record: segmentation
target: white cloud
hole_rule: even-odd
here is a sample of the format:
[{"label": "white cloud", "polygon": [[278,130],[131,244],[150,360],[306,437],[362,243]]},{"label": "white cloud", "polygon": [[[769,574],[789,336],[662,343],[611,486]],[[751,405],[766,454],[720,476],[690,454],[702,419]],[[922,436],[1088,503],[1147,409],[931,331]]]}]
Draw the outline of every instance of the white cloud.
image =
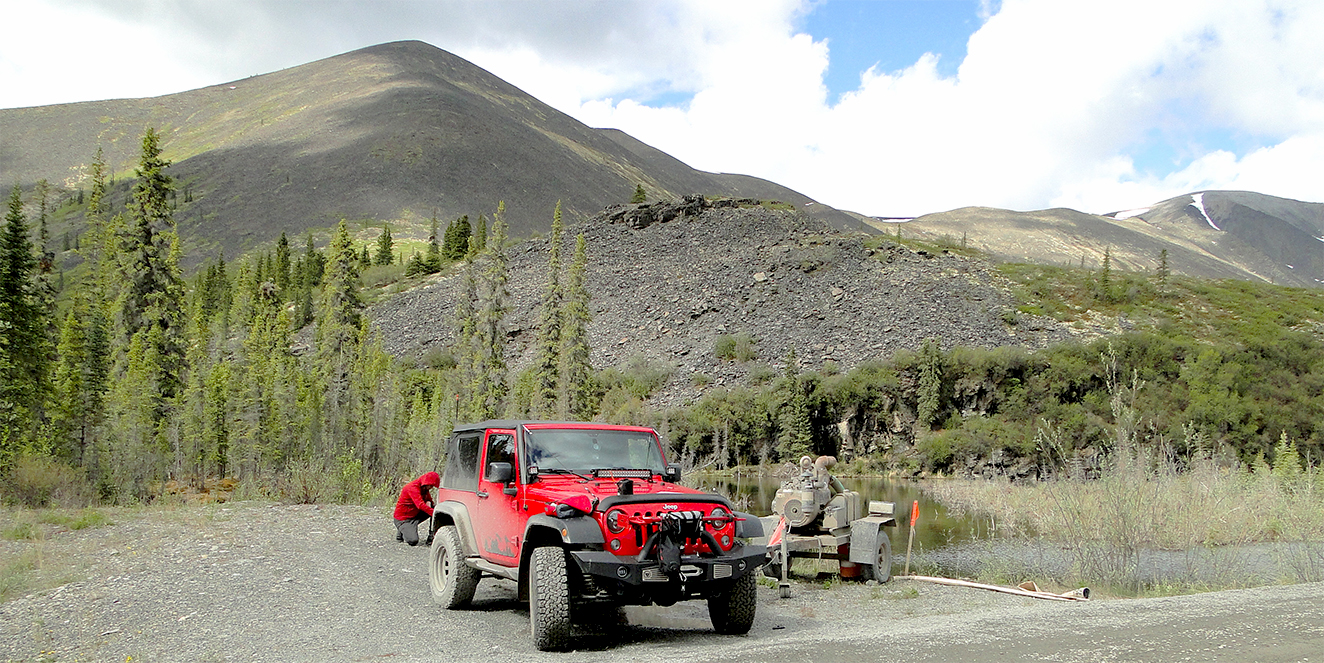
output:
[{"label": "white cloud", "polygon": [[[23,3],[6,15],[32,30],[13,30],[0,44],[0,107],[113,97],[163,94],[269,71],[383,41],[417,38],[459,54],[590,125],[619,128],[701,169],[764,176],[836,206],[877,215],[917,214],[973,204],[1026,209],[1063,205],[1099,212],[1141,206],[1172,195],[1208,188],[1242,188],[1310,200],[1324,200],[1324,118],[1324,4],[1302,0],[1119,0],[1101,5],[1044,0],[987,1],[955,76],[942,76],[931,54],[900,71],[865,71],[857,90],[830,101],[823,83],[832,44],[795,31],[798,19],[813,6],[799,0],[710,2],[706,0],[558,2],[510,1],[285,2],[182,0],[69,0]],[[1133,159],[1154,140],[1174,141],[1183,160],[1176,172],[1138,172]],[[646,105],[661,93],[684,96],[688,102],[666,108]],[[1218,136],[1232,136],[1239,147],[1218,142]]]},{"label": "white cloud", "polygon": [[[967,57],[954,77],[939,76],[932,55],[899,72],[868,72],[857,90],[829,106],[821,92],[820,45],[784,26],[758,34],[759,52],[783,56],[745,58],[743,75],[702,75],[705,85],[688,109],[643,107],[631,101],[590,100],[571,112],[592,124],[619,127],[702,168],[743,171],[773,179],[834,205],[880,215],[915,214],[974,204],[1027,209],[1066,204],[1097,212],[1139,205],[1197,188],[1219,188],[1253,182],[1266,193],[1291,191],[1308,199],[1324,199],[1324,184],[1312,184],[1307,176],[1324,154],[1317,142],[1298,136],[1319,129],[1324,53],[1314,35],[1324,24],[1315,6],[1233,2],[1110,3],[1102,6],[1039,0],[1010,0],[969,40]],[[1157,178],[1135,173],[1129,154],[1152,129],[1178,138],[1212,129],[1269,140],[1268,147],[1242,157],[1218,151],[1200,155],[1182,171]],[[733,59],[704,66],[729,72]],[[770,88],[739,83],[776,80]]]}]

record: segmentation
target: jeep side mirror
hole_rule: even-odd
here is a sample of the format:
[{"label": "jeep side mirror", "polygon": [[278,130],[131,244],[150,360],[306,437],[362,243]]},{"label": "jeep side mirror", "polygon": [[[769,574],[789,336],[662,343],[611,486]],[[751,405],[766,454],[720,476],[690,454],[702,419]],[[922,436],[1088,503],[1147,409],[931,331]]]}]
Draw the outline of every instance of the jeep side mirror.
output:
[{"label": "jeep side mirror", "polygon": [[499,462],[489,463],[486,474],[486,480],[492,483],[501,483],[503,484],[511,482],[513,474],[513,469],[511,463]]},{"label": "jeep side mirror", "polygon": [[681,480],[681,471],[679,465],[668,465],[665,470],[665,474],[664,475],[667,481],[673,483],[679,483]]}]

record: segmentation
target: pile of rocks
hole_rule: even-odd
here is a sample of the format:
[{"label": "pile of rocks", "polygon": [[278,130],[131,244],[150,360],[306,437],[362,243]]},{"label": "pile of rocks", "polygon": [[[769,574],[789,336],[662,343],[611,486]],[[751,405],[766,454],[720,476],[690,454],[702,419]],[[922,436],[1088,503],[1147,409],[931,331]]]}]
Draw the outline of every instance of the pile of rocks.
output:
[{"label": "pile of rocks", "polygon": [[[708,389],[742,384],[755,366],[765,365],[779,371],[793,348],[803,368],[820,368],[829,363],[846,370],[867,360],[887,358],[899,349],[918,349],[927,338],[936,338],[942,347],[1011,345],[1037,347],[1069,337],[1054,321],[1007,312],[1014,306],[1006,282],[983,262],[956,255],[918,251],[883,241],[881,248],[867,248],[865,233],[846,233],[798,212],[743,205],[753,201],[708,201],[696,195],[672,205],[616,206],[569,230],[561,256],[571,256],[575,234],[584,233],[589,253],[587,280],[593,315],[590,333],[595,368],[618,366],[638,357],[666,367],[673,377],[655,398],[655,405],[681,404]],[[396,296],[371,310],[375,326],[383,332],[389,353],[417,356],[452,342],[451,322],[459,277],[449,276]],[[508,320],[510,365],[518,370],[532,360],[530,345],[536,336],[537,308],[547,280],[548,239],[536,239],[512,247],[510,269],[511,314]],[[717,359],[713,342],[723,334],[747,334],[756,340],[758,359],[741,363]]]}]

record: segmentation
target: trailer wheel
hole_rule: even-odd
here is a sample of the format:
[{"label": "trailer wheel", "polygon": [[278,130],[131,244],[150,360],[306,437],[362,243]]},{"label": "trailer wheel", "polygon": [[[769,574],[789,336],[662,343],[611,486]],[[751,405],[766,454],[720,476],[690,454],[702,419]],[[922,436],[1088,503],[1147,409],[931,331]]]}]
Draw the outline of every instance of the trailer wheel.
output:
[{"label": "trailer wheel", "polygon": [[861,579],[866,581],[871,579],[880,583],[886,583],[891,579],[892,555],[890,544],[890,538],[885,531],[879,531],[879,547],[873,564],[861,564]]},{"label": "trailer wheel", "polygon": [[571,632],[570,605],[566,553],[558,546],[545,546],[533,549],[530,562],[529,593],[529,606],[532,638],[537,649],[545,651],[565,649],[569,644]]}]

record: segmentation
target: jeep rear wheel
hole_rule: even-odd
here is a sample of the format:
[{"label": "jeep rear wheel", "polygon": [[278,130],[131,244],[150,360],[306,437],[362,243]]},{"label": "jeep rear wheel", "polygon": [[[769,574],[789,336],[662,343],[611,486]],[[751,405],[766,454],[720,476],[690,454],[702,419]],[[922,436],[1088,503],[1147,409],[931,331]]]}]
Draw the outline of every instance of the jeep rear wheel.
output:
[{"label": "jeep rear wheel", "polygon": [[730,588],[720,594],[711,596],[708,600],[711,621],[716,632],[720,634],[733,635],[744,635],[750,630],[755,616],[757,596],[756,579],[754,573],[746,573],[734,582]]},{"label": "jeep rear wheel", "polygon": [[430,551],[429,582],[434,601],[447,609],[454,609],[469,603],[474,596],[481,574],[478,570],[467,566],[463,561],[463,549],[457,528],[453,526],[445,526],[436,532]]},{"label": "jeep rear wheel", "polygon": [[566,648],[570,639],[570,603],[566,555],[561,548],[553,546],[535,548],[532,552],[530,563],[531,572],[529,580],[529,604],[532,640],[539,650],[557,650]]}]

